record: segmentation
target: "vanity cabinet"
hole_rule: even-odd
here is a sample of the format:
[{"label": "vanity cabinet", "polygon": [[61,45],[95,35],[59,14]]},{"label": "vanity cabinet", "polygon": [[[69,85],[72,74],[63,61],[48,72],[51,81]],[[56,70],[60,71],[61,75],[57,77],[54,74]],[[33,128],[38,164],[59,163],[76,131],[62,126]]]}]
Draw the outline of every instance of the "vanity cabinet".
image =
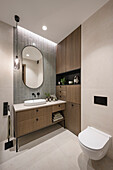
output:
[{"label": "vanity cabinet", "polygon": [[58,44],[57,47],[57,51],[56,64],[56,73],[58,74],[64,72],[65,72],[65,40],[64,40]]},{"label": "vanity cabinet", "polygon": [[[28,106],[26,111],[24,104],[21,104],[14,105],[14,129],[16,140],[16,150],[18,153],[18,138],[30,133],[38,130],[51,125],[57,123],[61,121],[65,121],[65,120],[64,116],[63,119],[59,120],[60,121],[53,122],[53,117],[52,115],[58,112],[61,112],[63,116],[64,115],[63,112],[64,111],[66,106],[65,105],[66,102],[64,101],[56,101],[56,103],[54,102],[46,102],[48,103],[43,105],[45,106],[38,106],[37,108],[33,108],[33,106],[32,105],[29,109]],[[21,109],[22,107],[23,109],[24,110],[20,109],[19,111],[18,106],[19,105]]]},{"label": "vanity cabinet", "polygon": [[76,135],[78,135],[80,133],[81,129],[81,122],[80,124],[81,120],[81,113],[80,108],[81,108],[80,104],[73,103],[71,102],[67,102],[66,104],[65,119],[65,127],[75,134]]},{"label": "vanity cabinet", "polygon": [[37,130],[52,124],[52,120],[51,117],[52,113],[52,109],[51,107],[47,107],[45,108],[34,109],[30,110],[22,111],[16,113],[15,122],[15,136],[18,137],[22,136],[29,133]]}]

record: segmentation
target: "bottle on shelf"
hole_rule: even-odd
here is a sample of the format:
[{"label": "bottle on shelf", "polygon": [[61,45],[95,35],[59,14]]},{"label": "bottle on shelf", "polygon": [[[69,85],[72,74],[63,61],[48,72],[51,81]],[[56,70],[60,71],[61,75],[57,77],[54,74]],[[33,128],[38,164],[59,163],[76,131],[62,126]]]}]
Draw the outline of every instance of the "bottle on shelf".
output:
[{"label": "bottle on shelf", "polygon": [[79,82],[79,76],[78,75],[76,76],[75,74],[74,79],[74,84],[78,84]]}]

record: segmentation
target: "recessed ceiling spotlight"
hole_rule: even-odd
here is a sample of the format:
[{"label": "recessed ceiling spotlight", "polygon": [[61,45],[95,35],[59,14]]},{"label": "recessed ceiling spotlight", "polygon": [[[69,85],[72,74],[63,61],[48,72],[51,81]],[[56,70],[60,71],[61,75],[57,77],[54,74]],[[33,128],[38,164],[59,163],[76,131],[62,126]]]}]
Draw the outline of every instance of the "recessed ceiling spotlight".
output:
[{"label": "recessed ceiling spotlight", "polygon": [[29,55],[30,54],[26,54],[27,58]]},{"label": "recessed ceiling spotlight", "polygon": [[42,26],[42,28],[45,32],[47,30],[47,26]]},{"label": "recessed ceiling spotlight", "polygon": [[35,42],[34,44],[33,42],[33,46],[36,46]]}]

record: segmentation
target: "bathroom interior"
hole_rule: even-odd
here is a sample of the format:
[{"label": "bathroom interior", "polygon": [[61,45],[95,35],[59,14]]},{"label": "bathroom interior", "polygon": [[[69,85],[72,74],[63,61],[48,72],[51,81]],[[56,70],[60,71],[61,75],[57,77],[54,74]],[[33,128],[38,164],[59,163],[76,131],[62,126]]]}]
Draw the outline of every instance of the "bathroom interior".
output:
[{"label": "bathroom interior", "polygon": [[113,26],[113,0],[56,0],[38,0],[26,1],[16,1],[12,0],[10,4],[8,0],[1,0],[0,11],[0,170],[27,170],[37,169],[42,170],[113,170],[113,93]]}]

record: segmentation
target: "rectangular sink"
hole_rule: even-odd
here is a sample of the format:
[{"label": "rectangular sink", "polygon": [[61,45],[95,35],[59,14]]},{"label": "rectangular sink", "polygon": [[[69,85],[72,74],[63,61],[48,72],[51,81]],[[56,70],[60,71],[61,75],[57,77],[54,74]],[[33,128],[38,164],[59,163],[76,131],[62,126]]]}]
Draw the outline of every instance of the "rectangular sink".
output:
[{"label": "rectangular sink", "polygon": [[32,100],[28,100],[24,101],[24,105],[26,106],[30,106],[39,105],[46,104],[46,100],[44,99],[36,99]]}]

